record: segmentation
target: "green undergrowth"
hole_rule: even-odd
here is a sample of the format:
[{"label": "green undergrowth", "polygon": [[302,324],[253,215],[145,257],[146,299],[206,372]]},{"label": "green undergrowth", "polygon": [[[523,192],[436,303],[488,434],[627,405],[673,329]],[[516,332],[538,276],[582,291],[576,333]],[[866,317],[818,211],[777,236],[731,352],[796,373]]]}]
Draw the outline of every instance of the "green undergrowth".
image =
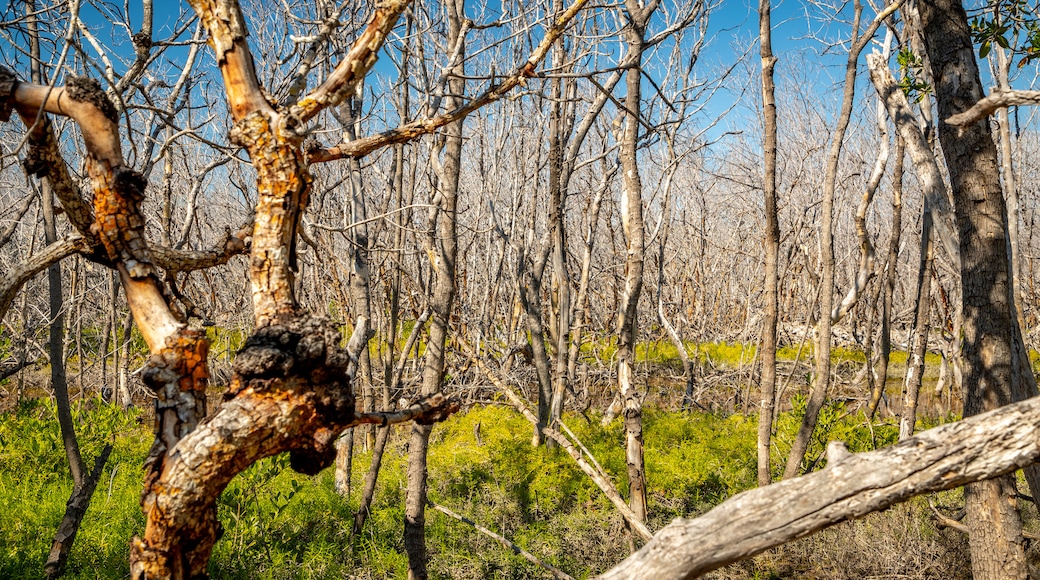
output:
[{"label": "green undergrowth", "polygon": [[[434,427],[430,439],[428,487],[430,500],[486,526],[576,577],[589,577],[627,556],[629,543],[621,519],[603,495],[563,450],[531,447],[531,426],[511,408],[475,407]],[[235,478],[217,505],[225,533],[215,548],[210,570],[212,578],[399,578],[407,569],[402,537],[405,499],[408,427],[398,427],[390,440],[369,521],[360,535],[352,538],[350,529],[371,455],[364,450],[365,433],[357,430],[351,495],[345,499],[334,493],[331,469],[311,478],[291,471],[284,456],[263,460]],[[697,413],[685,414],[648,409],[643,419],[651,528],[660,529],[675,517],[697,515],[755,484],[755,418]],[[62,516],[71,487],[52,405],[46,401],[21,405],[16,411],[0,415],[0,526],[0,578],[40,578],[53,532]],[[92,403],[77,409],[77,422],[85,455],[90,461],[108,439],[116,445],[70,557],[67,578],[119,578],[128,576],[127,555],[130,538],[143,529],[143,519],[138,505],[143,463],[152,436],[136,414]],[[431,576],[438,578],[544,578],[546,573],[471,527],[428,508],[426,526]],[[860,413],[849,414],[841,404],[831,404],[820,414],[820,431],[808,454],[812,463],[830,439],[844,439],[853,451],[863,451],[895,441],[894,425],[867,425]],[[622,421],[602,427],[597,417],[574,415],[565,420],[626,496]],[[800,417],[781,415],[773,468],[778,471]]]},{"label": "green undergrowth", "polygon": [[[734,369],[756,363],[757,345],[750,343],[720,341],[699,343],[688,341],[683,343],[687,354],[693,362],[704,367],[723,369]],[[681,357],[675,344],[665,339],[638,343],[636,350],[636,362],[681,367]],[[586,363],[593,364],[611,361],[616,357],[616,339],[612,337],[604,337],[585,342],[580,349]],[[796,344],[777,347],[777,361],[792,361],[799,360],[804,363],[811,363],[814,356],[814,344],[807,341],[801,348]],[[866,359],[864,351],[858,348],[842,347],[833,347],[831,351],[832,364],[850,363],[862,365]],[[908,354],[904,351],[891,351],[890,362],[893,367],[906,364]],[[937,353],[928,352],[926,356],[926,365],[937,369],[942,357]],[[1036,369],[1040,372],[1040,353],[1031,350],[1031,358]]]}]

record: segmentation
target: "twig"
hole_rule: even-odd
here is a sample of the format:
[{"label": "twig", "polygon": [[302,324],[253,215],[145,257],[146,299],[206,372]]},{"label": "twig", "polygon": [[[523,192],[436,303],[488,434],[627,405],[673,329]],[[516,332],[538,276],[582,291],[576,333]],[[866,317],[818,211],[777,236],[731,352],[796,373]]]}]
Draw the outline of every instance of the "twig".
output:
[{"label": "twig", "polygon": [[484,527],[472,520],[434,502],[427,500],[429,506],[459,521],[469,524],[477,530],[486,535],[494,539],[510,550],[551,573],[553,576],[562,580],[573,580],[571,576],[558,569],[537,557],[506,538]]},{"label": "twig", "polygon": [[377,424],[383,426],[411,421],[421,424],[430,424],[444,420],[451,414],[459,410],[458,401],[445,397],[442,393],[438,393],[419,401],[405,409],[395,412],[382,412],[360,413],[356,414],[354,424]]}]

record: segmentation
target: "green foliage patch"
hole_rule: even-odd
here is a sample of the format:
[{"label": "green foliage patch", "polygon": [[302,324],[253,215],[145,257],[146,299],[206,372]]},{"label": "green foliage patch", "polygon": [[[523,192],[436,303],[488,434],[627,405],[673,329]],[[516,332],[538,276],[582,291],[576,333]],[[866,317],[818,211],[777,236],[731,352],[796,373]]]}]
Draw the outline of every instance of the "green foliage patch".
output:
[{"label": "green foliage patch", "polygon": [[[475,407],[434,428],[431,438],[428,487],[430,499],[501,534],[576,577],[587,577],[626,557],[629,543],[621,519],[606,499],[563,450],[531,447],[532,427],[509,407]],[[213,578],[398,578],[407,572],[402,538],[405,496],[408,428],[398,427],[389,443],[370,517],[362,533],[353,538],[350,530],[371,455],[363,450],[364,432],[357,430],[351,494],[346,500],[334,492],[331,469],[311,478],[290,471],[284,456],[263,460],[236,477],[217,503],[225,534],[215,548],[210,570]],[[742,415],[688,414],[647,409],[643,417],[651,528],[664,527],[673,517],[697,515],[755,484],[756,420]],[[25,403],[14,412],[0,415],[0,500],[6,507],[0,522],[0,578],[40,577],[53,532],[62,516],[71,487],[52,403]],[[125,412],[90,400],[77,409],[77,423],[86,458],[91,461],[106,441],[114,440],[114,450],[70,557],[68,578],[125,578],[129,540],[144,528],[139,502],[142,463],[152,438],[136,411]],[[543,578],[544,572],[467,525],[428,508],[426,524],[431,576],[438,578]],[[861,417],[836,404],[824,409],[809,458],[817,457],[829,439],[844,439],[853,451],[863,451],[895,440],[894,425],[867,425]],[[602,426],[597,417],[568,416],[567,424],[606,469],[623,495],[627,495],[622,421]],[[800,414],[781,415],[773,466],[780,471],[784,445],[797,429]]]}]

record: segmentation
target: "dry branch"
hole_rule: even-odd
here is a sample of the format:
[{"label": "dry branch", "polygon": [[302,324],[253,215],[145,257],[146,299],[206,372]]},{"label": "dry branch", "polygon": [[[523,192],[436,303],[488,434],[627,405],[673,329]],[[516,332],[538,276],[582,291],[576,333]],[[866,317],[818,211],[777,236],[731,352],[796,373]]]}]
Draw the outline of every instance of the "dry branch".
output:
[{"label": "dry branch", "polygon": [[987,117],[991,115],[1001,108],[1024,105],[1040,105],[1040,91],[1013,90],[997,89],[964,112],[951,116],[944,121],[951,126],[964,127]]},{"label": "dry branch", "polygon": [[248,253],[254,224],[251,219],[235,232],[228,232],[224,238],[208,250],[183,250],[156,245],[151,247],[153,259],[156,265],[165,270],[173,272],[183,272],[209,268],[225,264],[232,256]]},{"label": "dry branch", "polygon": [[657,533],[651,542],[600,578],[607,579],[634,578],[692,578],[845,520],[861,517],[904,501],[916,495],[958,487],[968,483],[997,477],[1034,463],[1040,456],[1040,396],[980,415],[925,431],[896,445],[868,453],[854,454],[818,472],[738,494],[699,518],[690,520],[679,518]]},{"label": "dry branch", "polygon": [[[564,451],[568,453],[581,469],[601,490],[624,518],[632,530],[644,540],[651,540],[652,534],[644,522],[640,520],[621,496],[608,476],[589,454],[589,460],[575,446],[570,440],[558,431],[548,426],[542,426],[541,431],[545,436],[557,442]],[[471,360],[510,401],[512,405],[534,426],[539,426],[539,420],[519,395],[482,361],[478,358],[468,343],[460,337],[456,337],[456,341]],[[588,453],[584,446],[580,446],[582,450]]]},{"label": "dry branch", "polygon": [[490,537],[515,553],[521,556],[536,565],[541,567],[560,580],[574,580],[571,576],[542,560],[513,542],[468,518],[434,502],[428,501],[428,505],[436,510],[457,520],[470,525],[480,532]]},{"label": "dry branch", "polygon": [[4,317],[19,289],[30,279],[35,275],[53,264],[79,251],[86,251],[90,245],[82,238],[77,237],[71,239],[59,241],[48,246],[11,269],[0,281],[0,320]]},{"label": "dry branch", "polygon": [[500,83],[490,87],[484,92],[456,109],[432,118],[421,119],[378,134],[339,144],[326,149],[317,146],[308,151],[310,162],[323,162],[350,157],[360,158],[389,145],[407,142],[464,118],[471,113],[508,95],[510,91],[536,75],[536,67],[544,58],[553,44],[564,32],[573,18],[584,6],[588,0],[575,0],[561,15],[551,29],[547,31],[542,41],[534,50],[528,60]]},{"label": "dry branch", "polygon": [[327,107],[337,105],[353,92],[377,59],[377,54],[402,13],[412,0],[387,0],[382,2],[378,2],[366,28],[356,40],[342,61],[321,85],[290,108],[290,113],[303,122],[311,119]]}]

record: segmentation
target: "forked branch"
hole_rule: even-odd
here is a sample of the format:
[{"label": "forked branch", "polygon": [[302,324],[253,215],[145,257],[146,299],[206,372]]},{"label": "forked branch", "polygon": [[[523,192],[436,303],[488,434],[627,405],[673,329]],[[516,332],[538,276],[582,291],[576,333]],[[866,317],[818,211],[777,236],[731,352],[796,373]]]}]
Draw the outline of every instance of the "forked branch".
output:
[{"label": "forked branch", "polygon": [[314,162],[322,162],[351,157],[360,158],[389,145],[410,141],[464,118],[471,113],[508,95],[513,89],[526,83],[527,79],[536,76],[537,66],[545,57],[551,47],[565,31],[572,20],[586,4],[588,0],[575,0],[561,15],[526,61],[500,83],[493,85],[476,97],[453,110],[433,118],[421,119],[378,134],[342,143],[326,149],[315,147],[308,151],[310,160]]}]

